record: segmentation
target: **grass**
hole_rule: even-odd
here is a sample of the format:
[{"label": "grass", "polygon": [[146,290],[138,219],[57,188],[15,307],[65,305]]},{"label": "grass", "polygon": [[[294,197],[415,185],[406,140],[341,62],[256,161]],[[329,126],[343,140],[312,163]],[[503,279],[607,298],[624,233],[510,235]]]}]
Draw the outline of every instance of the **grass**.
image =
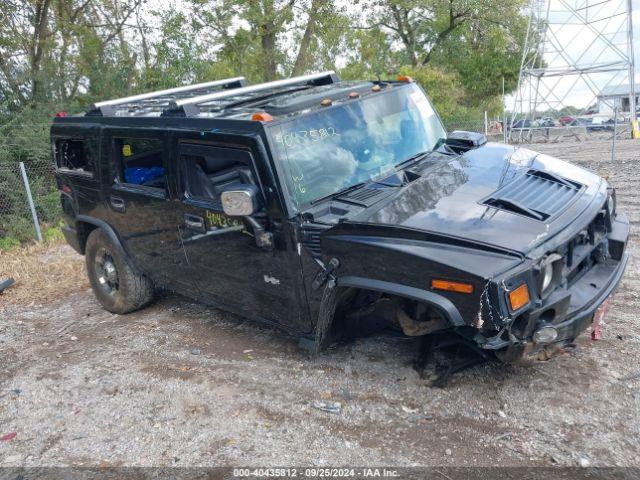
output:
[{"label": "grass", "polygon": [[8,249],[0,249],[0,281],[12,276],[16,283],[0,295],[0,312],[4,306],[13,304],[30,305],[43,304],[58,299],[64,298],[73,293],[85,290],[89,288],[84,266],[84,259],[64,243],[63,237],[55,231],[60,229],[48,229],[45,234],[45,242],[18,246],[13,245]]}]

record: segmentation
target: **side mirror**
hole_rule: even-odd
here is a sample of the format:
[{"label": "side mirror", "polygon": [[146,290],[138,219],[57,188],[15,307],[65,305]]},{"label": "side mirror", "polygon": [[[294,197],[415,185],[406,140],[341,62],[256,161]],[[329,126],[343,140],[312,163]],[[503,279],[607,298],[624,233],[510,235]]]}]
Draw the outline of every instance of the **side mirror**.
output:
[{"label": "side mirror", "polygon": [[258,209],[258,192],[255,186],[247,184],[238,184],[229,187],[221,193],[221,203],[225,214],[229,216],[249,216],[254,214]]},{"label": "side mirror", "polygon": [[259,221],[251,216],[258,211],[258,190],[255,186],[248,184],[237,184],[229,187],[221,193],[221,201],[224,213],[229,216],[243,216],[253,229],[255,240],[257,246],[264,249],[269,250],[274,249],[273,236],[271,232],[266,231]]},{"label": "side mirror", "polygon": [[458,153],[463,153],[467,151],[479,148],[487,143],[487,139],[485,135],[476,132],[458,131],[454,131],[448,135],[444,143]]}]

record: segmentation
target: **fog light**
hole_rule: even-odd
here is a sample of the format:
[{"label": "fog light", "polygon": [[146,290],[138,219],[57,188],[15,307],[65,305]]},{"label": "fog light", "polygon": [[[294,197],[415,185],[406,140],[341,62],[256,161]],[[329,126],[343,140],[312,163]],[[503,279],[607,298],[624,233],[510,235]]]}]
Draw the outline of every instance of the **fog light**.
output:
[{"label": "fog light", "polygon": [[554,326],[546,325],[539,328],[534,332],[533,337],[533,341],[537,344],[544,344],[554,342],[558,336],[558,331]]}]

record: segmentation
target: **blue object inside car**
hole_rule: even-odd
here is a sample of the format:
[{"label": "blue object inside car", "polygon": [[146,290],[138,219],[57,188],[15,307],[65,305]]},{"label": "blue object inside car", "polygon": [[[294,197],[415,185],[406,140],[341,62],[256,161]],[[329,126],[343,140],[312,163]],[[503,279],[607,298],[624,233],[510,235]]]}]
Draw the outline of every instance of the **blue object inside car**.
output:
[{"label": "blue object inside car", "polygon": [[164,168],[160,167],[152,167],[148,168],[142,167],[131,167],[129,168],[125,168],[124,171],[125,182],[133,184],[142,185],[148,182],[164,175]]}]

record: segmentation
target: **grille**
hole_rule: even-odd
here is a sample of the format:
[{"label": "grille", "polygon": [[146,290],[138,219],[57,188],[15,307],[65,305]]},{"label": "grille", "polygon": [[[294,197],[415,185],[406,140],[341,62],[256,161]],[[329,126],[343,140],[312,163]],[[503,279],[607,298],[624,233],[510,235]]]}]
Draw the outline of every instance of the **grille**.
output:
[{"label": "grille", "polygon": [[483,204],[531,217],[540,220],[545,220],[565,209],[576,197],[583,187],[581,184],[575,183],[549,173],[536,170],[530,170],[525,174],[495,192],[483,201]]},{"label": "grille", "polygon": [[576,281],[596,263],[603,261],[607,254],[606,249],[607,244],[604,241],[610,229],[608,229],[604,213],[600,212],[588,226],[567,243],[564,253],[565,263],[564,275],[569,285],[571,285]]}]

